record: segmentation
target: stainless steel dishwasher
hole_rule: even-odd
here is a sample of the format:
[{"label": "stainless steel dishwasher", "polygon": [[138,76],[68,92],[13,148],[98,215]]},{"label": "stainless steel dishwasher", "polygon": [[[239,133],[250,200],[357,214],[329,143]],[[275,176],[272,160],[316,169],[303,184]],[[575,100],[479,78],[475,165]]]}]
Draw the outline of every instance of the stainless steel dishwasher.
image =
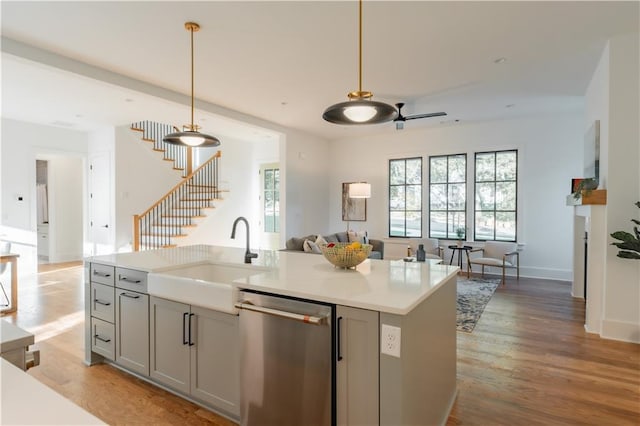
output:
[{"label": "stainless steel dishwasher", "polygon": [[236,305],[240,310],[241,386],[240,421],[242,426],[328,425],[335,424],[335,364],[333,354],[335,306],[248,291],[241,291],[239,301]]}]

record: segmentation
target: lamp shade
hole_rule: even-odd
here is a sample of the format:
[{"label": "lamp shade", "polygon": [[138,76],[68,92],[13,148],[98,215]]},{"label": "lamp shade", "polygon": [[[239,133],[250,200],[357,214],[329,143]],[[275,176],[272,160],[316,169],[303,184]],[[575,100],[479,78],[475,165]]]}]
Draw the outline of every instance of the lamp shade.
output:
[{"label": "lamp shade", "polygon": [[371,184],[365,183],[357,182],[359,183],[353,183],[349,184],[349,198],[371,198]]},{"label": "lamp shade", "polygon": [[220,142],[216,137],[195,131],[185,131],[181,132],[177,132],[166,135],[163,139],[165,143],[182,146],[201,147],[214,147],[220,145]]},{"label": "lamp shade", "polygon": [[385,103],[366,99],[357,99],[334,104],[326,109],[323,114],[323,119],[334,124],[355,125],[362,125],[384,123],[392,120],[397,117],[397,112],[394,107]]}]

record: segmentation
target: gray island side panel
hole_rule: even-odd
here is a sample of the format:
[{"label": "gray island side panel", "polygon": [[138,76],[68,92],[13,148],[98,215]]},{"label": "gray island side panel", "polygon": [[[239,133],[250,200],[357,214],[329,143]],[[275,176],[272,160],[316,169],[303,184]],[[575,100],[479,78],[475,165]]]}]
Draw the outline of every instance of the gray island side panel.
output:
[{"label": "gray island side panel", "polygon": [[380,425],[438,425],[445,424],[456,397],[457,354],[456,323],[456,276],[452,276],[438,289],[408,314],[404,316],[385,313],[380,314],[380,323],[401,327],[401,357],[397,358],[384,354],[380,354]]}]

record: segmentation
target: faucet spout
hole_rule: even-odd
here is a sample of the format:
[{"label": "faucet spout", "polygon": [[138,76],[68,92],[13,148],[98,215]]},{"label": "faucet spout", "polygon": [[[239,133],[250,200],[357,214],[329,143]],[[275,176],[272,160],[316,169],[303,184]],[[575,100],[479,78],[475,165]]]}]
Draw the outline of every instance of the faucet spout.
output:
[{"label": "faucet spout", "polygon": [[242,221],[245,225],[246,229],[246,249],[245,253],[244,262],[250,264],[252,258],[257,258],[259,254],[250,252],[250,230],[249,223],[246,218],[242,217],[237,217],[233,223],[232,228],[231,237],[229,238],[235,239],[236,228],[238,223]]}]

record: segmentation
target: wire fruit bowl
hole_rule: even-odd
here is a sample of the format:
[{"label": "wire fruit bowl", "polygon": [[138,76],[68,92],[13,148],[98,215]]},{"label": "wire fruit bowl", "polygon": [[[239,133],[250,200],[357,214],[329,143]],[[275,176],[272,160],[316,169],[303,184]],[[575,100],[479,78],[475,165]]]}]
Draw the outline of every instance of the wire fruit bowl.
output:
[{"label": "wire fruit bowl", "polygon": [[353,268],[368,258],[372,250],[372,245],[368,244],[340,243],[331,243],[329,244],[319,246],[325,258],[336,267],[343,268]]}]

